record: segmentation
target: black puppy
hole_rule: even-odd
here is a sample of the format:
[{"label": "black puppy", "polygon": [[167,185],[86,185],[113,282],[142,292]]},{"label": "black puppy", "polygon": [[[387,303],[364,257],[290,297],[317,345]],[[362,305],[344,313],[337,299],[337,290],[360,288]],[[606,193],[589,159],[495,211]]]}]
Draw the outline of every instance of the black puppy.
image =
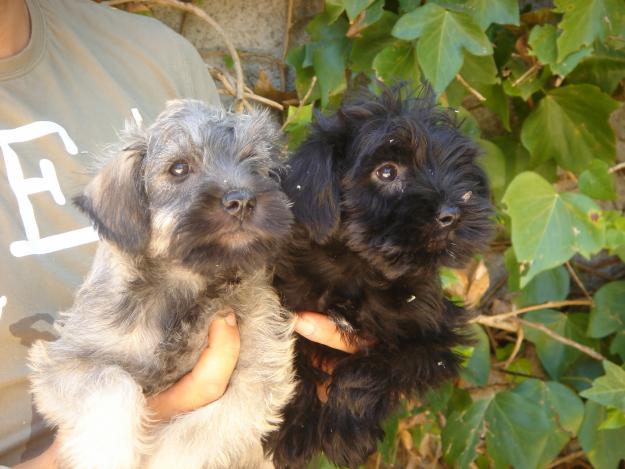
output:
[{"label": "black puppy", "polygon": [[[454,114],[436,107],[432,94],[426,90],[420,97],[402,99],[403,87],[385,88],[380,97],[364,92],[341,107],[337,113],[329,117],[318,116],[310,135],[290,159],[291,169],[283,184],[298,223],[289,253],[277,268],[275,284],[289,309],[326,312],[334,319],[349,341],[363,339],[368,345],[352,356],[299,338],[296,368],[300,379],[295,399],[286,407],[283,426],[269,443],[277,467],[302,468],[321,448],[335,464],[353,467],[363,463],[382,437],[381,423],[393,410],[402,396],[422,392],[456,375],[461,361],[451,348],[468,342],[463,330],[469,315],[444,297],[438,275],[440,265],[459,267],[486,245],[491,233],[489,192],[486,176],[475,161],[479,151],[475,144],[458,130]],[[324,364],[334,365],[326,403],[319,402],[315,387],[331,378],[321,370]]]}]

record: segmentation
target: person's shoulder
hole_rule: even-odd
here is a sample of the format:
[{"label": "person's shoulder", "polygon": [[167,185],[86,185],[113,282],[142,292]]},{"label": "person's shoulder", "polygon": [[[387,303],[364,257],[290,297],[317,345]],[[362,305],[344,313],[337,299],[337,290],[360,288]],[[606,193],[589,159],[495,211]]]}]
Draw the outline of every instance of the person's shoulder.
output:
[{"label": "person's shoulder", "polygon": [[88,25],[92,32],[103,38],[115,37],[138,44],[147,49],[162,53],[168,50],[176,50],[187,43],[185,39],[170,28],[154,18],[148,16],[131,13],[89,0],[39,0],[43,8],[48,10],[49,14],[56,16],[63,15],[66,22],[71,18],[72,22],[84,26]]}]

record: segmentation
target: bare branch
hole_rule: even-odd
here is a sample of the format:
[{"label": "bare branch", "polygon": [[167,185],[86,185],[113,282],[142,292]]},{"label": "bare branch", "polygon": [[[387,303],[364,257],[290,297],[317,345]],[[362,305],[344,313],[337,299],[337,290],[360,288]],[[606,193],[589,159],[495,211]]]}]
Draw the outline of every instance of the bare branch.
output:
[{"label": "bare branch", "polygon": [[592,306],[593,302],[591,300],[581,299],[574,300],[552,301],[538,305],[535,305],[526,307],[500,314],[491,316],[485,315],[480,315],[470,321],[487,325],[510,318],[514,317],[527,312],[553,308],[559,308],[567,306]]},{"label": "bare branch", "polygon": [[460,74],[457,74],[455,78],[474,96],[481,102],[487,101],[486,100],[486,98],[469,84]]},{"label": "bare branch", "polygon": [[513,350],[510,356],[504,364],[503,368],[506,369],[508,368],[517,356],[520,351],[524,338],[524,330],[519,323],[517,326],[517,336]]},{"label": "bare branch", "polygon": [[539,62],[537,62],[531,67],[516,80],[512,83],[512,87],[517,87],[525,81],[536,72],[543,67],[542,66]]},{"label": "bare branch", "polygon": [[567,269],[574,280],[575,282],[582,291],[587,298],[592,301],[592,297],[589,293],[587,289],[571,265],[568,261],[565,264]]}]

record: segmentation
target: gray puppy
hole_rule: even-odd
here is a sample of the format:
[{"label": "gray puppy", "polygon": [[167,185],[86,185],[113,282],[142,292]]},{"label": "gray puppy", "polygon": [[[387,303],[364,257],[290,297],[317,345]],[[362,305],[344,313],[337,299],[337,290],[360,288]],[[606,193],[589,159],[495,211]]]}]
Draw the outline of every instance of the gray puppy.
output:
[{"label": "gray puppy", "polygon": [[[38,342],[31,350],[32,388],[37,408],[58,431],[61,438],[60,467],[92,469],[170,468],[245,468],[266,466],[260,440],[281,422],[280,410],[288,401],[293,391],[292,348],[292,321],[269,284],[267,262],[289,233],[292,218],[287,197],[281,191],[276,175],[281,171],[276,144],[277,134],[266,114],[235,115],[193,100],[172,101],[147,131],[131,130],[124,147],[74,201],[90,217],[102,238],[92,268],[59,329],[61,337],[54,342]],[[219,400],[160,425],[153,422],[145,398],[169,387],[192,368],[207,343],[207,326],[225,306],[235,309],[241,336],[240,357],[226,392]]]}]

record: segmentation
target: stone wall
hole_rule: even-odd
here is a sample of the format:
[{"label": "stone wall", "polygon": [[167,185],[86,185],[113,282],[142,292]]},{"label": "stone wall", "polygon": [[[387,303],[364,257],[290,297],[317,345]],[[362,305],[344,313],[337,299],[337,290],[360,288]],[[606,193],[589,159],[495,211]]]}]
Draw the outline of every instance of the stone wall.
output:
[{"label": "stone wall", "polygon": [[[285,34],[287,25],[288,0],[204,0],[198,4],[214,19],[221,25],[237,50],[242,62],[247,84],[253,88],[260,76],[266,75],[276,89],[282,88],[280,69],[284,55]],[[207,24],[191,14],[184,14],[171,9],[155,9],[155,16],[183,35],[193,43],[208,64],[220,67],[224,66],[223,57],[228,55],[223,41],[217,33]],[[306,40],[304,28],[311,17],[323,9],[323,0],[292,0],[292,23],[289,35],[289,48]],[[287,72],[287,82],[292,82],[293,77]]]}]

